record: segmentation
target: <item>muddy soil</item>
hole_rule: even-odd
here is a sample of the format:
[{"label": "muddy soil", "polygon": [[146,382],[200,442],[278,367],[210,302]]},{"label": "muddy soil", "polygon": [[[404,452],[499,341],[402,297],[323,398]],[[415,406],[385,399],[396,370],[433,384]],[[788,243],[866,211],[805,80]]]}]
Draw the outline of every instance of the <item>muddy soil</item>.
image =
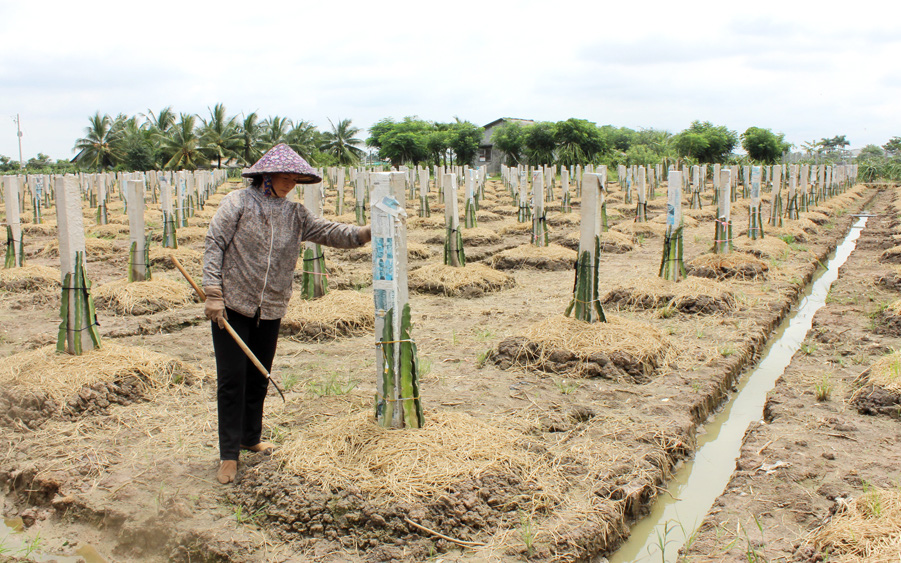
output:
[{"label": "muddy soil", "polygon": [[891,238],[894,215],[889,205],[897,195],[885,190],[869,207],[880,215],[869,219],[856,246],[831,288],[824,307],[816,313],[810,332],[768,398],[762,420],[747,430],[735,471],[726,489],[718,499],[682,557],[687,562],[820,561],[827,559],[804,541],[815,528],[825,525],[841,501],[859,497],[867,486],[895,488],[901,480],[901,426],[897,394],[861,384],[860,375],[878,359],[901,345],[898,333],[883,328],[882,308],[901,297],[891,264],[878,261],[885,241]]},{"label": "muddy soil", "polygon": [[[803,245],[795,244],[790,254],[769,261],[767,279],[723,281],[738,297],[736,310],[710,315],[645,311],[617,313],[662,329],[678,349],[676,360],[631,377],[573,379],[562,373],[505,368],[483,359],[526,326],[563,312],[572,297],[573,270],[516,269],[514,287],[472,298],[413,293],[410,300],[423,374],[421,384],[426,420],[434,410],[534,421],[523,434],[554,455],[573,477],[561,498],[533,514],[521,510],[537,492],[507,474],[482,474],[460,481],[436,498],[377,502],[351,487],[326,492],[260,454],[243,455],[237,484],[223,487],[214,481],[217,461],[214,365],[208,327],[197,304],[139,318],[101,313],[101,337],[171,355],[206,372],[207,383],[156,394],[146,400],[81,409],[79,416],[53,416],[35,431],[24,425],[0,425],[0,486],[3,517],[36,514],[25,534],[32,538],[39,534],[47,553],[71,553],[75,546],[91,543],[111,561],[371,561],[420,560],[441,552],[444,561],[533,560],[579,561],[614,550],[629,533],[629,526],[661,494],[675,464],[693,452],[696,428],[722,402],[740,373],[755,359],[770,332],[789,310],[817,265],[846,233],[851,216],[874,191],[860,187],[863,196],[837,212]],[[264,437],[278,444],[316,421],[370,410],[375,387],[373,334],[328,341],[281,340],[273,369],[286,391],[286,404],[273,394],[267,403]],[[0,353],[3,357],[55,341],[59,304],[8,293],[0,295]],[[657,276],[662,248],[660,238],[636,237],[630,252],[603,255],[599,282],[610,289],[630,278]],[[513,201],[498,182],[491,181],[482,211],[497,207],[499,219],[479,225],[503,236],[481,237],[468,258],[487,261],[498,251],[528,243],[530,232],[516,228],[516,217],[500,213]],[[127,234],[112,240],[114,252],[88,258],[88,276],[97,284],[124,277]],[[343,257],[347,252],[325,250],[336,266],[331,282],[367,285],[368,263]],[[685,261],[709,252],[715,230],[712,222],[685,229]],[[432,248],[431,258],[410,259],[410,269],[440,260],[442,248],[433,228],[413,226],[407,238]],[[25,240],[30,262],[58,268],[58,258],[37,254],[53,237],[35,235]],[[651,218],[664,212],[665,195],[659,192],[648,207]],[[578,229],[565,221],[551,229],[552,238],[569,235]],[[734,213],[738,233],[747,210],[740,201]],[[604,469],[588,475],[589,461]],[[462,547],[456,539],[485,545]],[[200,251],[200,240],[183,245]]]}]

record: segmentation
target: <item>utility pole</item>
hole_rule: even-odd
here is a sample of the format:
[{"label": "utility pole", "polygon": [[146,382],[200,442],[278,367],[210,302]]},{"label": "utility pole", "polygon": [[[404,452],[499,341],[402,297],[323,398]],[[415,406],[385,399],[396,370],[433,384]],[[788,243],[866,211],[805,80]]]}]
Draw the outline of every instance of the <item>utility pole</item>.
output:
[{"label": "utility pole", "polygon": [[17,132],[19,153],[19,157],[20,169],[24,168],[24,165],[22,153],[22,136],[23,136],[20,125],[20,118],[18,113],[15,119],[17,127]]}]

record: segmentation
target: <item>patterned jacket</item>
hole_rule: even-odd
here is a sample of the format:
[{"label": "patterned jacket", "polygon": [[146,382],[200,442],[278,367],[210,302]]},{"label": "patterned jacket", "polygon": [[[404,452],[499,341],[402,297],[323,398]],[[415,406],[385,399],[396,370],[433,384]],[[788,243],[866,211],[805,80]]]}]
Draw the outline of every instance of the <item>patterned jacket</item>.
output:
[{"label": "patterned jacket", "polygon": [[264,195],[260,189],[251,187],[231,192],[224,197],[210,224],[206,237],[203,267],[203,285],[221,287],[226,307],[248,317],[259,316],[262,320],[280,319],[285,315],[292,292],[293,275],[299,256],[302,240],[339,248],[351,248],[361,246],[359,238],[360,227],[325,220],[312,214],[301,204],[287,199]]}]

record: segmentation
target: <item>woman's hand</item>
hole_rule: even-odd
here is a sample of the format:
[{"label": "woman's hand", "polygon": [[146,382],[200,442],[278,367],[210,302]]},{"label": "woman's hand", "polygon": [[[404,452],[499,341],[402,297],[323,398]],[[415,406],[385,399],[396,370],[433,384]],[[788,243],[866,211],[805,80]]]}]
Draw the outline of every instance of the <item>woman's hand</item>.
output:
[{"label": "woman's hand", "polygon": [[368,225],[361,228],[358,234],[358,237],[361,244],[365,244],[371,241],[371,226]]},{"label": "woman's hand", "polygon": [[217,323],[220,329],[224,329],[227,318],[224,301],[221,288],[211,286],[203,288],[206,296],[204,312],[207,318]]}]

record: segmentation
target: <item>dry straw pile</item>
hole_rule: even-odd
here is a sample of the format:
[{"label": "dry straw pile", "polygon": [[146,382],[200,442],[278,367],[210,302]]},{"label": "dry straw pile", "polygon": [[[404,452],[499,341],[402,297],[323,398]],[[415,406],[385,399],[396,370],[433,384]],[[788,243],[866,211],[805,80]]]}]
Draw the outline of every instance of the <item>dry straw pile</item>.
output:
[{"label": "dry straw pile", "polygon": [[157,246],[150,247],[150,257],[151,267],[155,269],[166,270],[176,270],[171,258],[174,255],[190,274],[195,278],[200,278],[202,273],[202,268],[203,256],[201,252],[188,248],[181,248],[175,249]]},{"label": "dry straw pile", "polygon": [[730,312],[736,309],[737,303],[734,291],[728,286],[720,282],[704,278],[690,277],[677,283],[654,276],[654,278],[632,278],[612,289],[602,299],[602,303],[615,305],[621,309],[639,310],[644,309],[671,309],[691,314],[710,314]]},{"label": "dry straw pile", "polygon": [[62,406],[83,387],[97,383],[117,381],[135,375],[147,389],[161,389],[184,383],[192,383],[204,378],[202,373],[175,358],[141,348],[122,345],[105,341],[100,349],[95,349],[78,356],[56,352],[55,344],[8,356],[0,365],[0,386],[22,393],[43,393]]},{"label": "dry straw pile", "polygon": [[376,503],[400,499],[410,501],[423,498],[435,498],[460,481],[489,474],[513,474],[522,482],[533,484],[536,495],[541,487],[535,480],[550,481],[556,472],[544,457],[529,450],[525,433],[506,422],[488,417],[474,417],[467,414],[435,410],[430,413],[425,426],[420,429],[386,429],[377,425],[369,411],[325,419],[298,432],[284,443],[274,455],[286,470],[322,487],[324,491],[357,487]]},{"label": "dry straw pile", "polygon": [[666,230],[666,225],[660,223],[650,222],[639,223],[633,222],[626,222],[617,225],[612,229],[634,238],[640,237],[663,237]]},{"label": "dry straw pile", "polygon": [[577,257],[577,252],[557,244],[551,244],[545,247],[541,247],[530,244],[526,244],[503,251],[493,256],[491,262],[493,267],[503,269],[512,269],[529,268],[547,270],[565,270],[572,269]]},{"label": "dry straw pile", "polygon": [[61,278],[59,270],[54,269],[44,266],[26,264],[20,268],[0,269],[0,290],[12,292],[42,292],[59,291],[61,287]]},{"label": "dry straw pile", "polygon": [[334,290],[315,300],[305,300],[296,295],[289,304],[287,312],[281,323],[281,333],[302,340],[313,340],[332,339],[347,335],[358,335],[374,328],[374,308],[371,296],[352,290]]},{"label": "dry straw pile", "polygon": [[766,236],[765,238],[753,240],[746,237],[741,237],[735,238],[733,242],[735,250],[753,255],[759,258],[775,258],[782,259],[786,258],[791,251],[791,247],[786,242],[779,238],[771,236]]},{"label": "dry straw pile", "polygon": [[736,252],[731,252],[724,254],[717,254],[711,253],[702,255],[692,260],[686,265],[689,273],[694,276],[718,279],[765,280],[769,267],[766,263],[752,255]]},{"label": "dry straw pile", "polygon": [[[901,394],[901,351],[896,351],[881,358],[874,363],[867,372],[862,375],[869,384],[879,386],[886,390]],[[901,315],[901,301],[897,301],[893,304],[895,315]]]},{"label": "dry straw pile", "polygon": [[450,296],[463,295],[474,296],[509,288],[515,285],[515,279],[506,273],[495,270],[483,264],[474,263],[463,267],[457,267],[441,264],[430,264],[409,272],[408,280],[409,286],[411,290],[427,293],[436,293]]},{"label": "dry straw pile", "polygon": [[652,325],[616,316],[607,315],[607,322],[589,323],[559,315],[546,319],[529,327],[518,335],[504,339],[491,357],[502,369],[514,367],[571,375],[575,377],[599,377],[636,383],[646,383],[675,360],[678,352],[662,330]]},{"label": "dry straw pile", "polygon": [[[600,246],[601,252],[620,254],[628,252],[634,249],[634,244],[632,239],[624,234],[616,231],[608,231],[600,234]],[[577,231],[567,235],[560,241],[563,246],[574,250],[578,250],[581,238],[581,233]]]},{"label": "dry straw pile", "polygon": [[[89,237],[85,239],[85,250],[88,258],[93,257],[104,257],[110,254],[114,251],[114,246],[113,241],[105,239],[93,238]],[[59,257],[59,240],[52,240],[38,253],[42,256],[47,257]]]},{"label": "dry straw pile", "polygon": [[829,523],[811,534],[807,540],[821,553],[829,553],[828,560],[838,563],[897,563],[901,558],[901,490],[873,488],[852,501],[840,504],[840,513],[835,515]]},{"label": "dry straw pile", "polygon": [[598,354],[607,354],[624,353],[643,362],[668,363],[673,357],[675,350],[665,335],[664,331],[652,325],[618,316],[607,315],[607,322],[588,323],[560,315],[548,318],[527,328],[522,335],[533,342],[539,343],[549,352],[555,349],[572,351],[586,357]]},{"label": "dry straw pile", "polygon": [[125,278],[95,287],[92,291],[96,305],[123,315],[141,315],[153,313],[187,305],[194,302],[195,295],[192,289],[185,284],[169,279],[160,278],[152,280],[128,282]]}]

